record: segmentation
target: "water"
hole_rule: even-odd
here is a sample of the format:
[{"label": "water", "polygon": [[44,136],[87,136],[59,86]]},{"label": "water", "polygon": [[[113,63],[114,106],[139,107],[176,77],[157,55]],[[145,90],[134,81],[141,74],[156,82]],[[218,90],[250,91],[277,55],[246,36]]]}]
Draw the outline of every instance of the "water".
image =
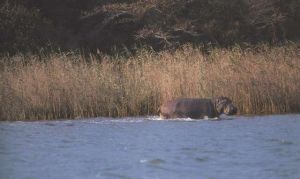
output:
[{"label": "water", "polygon": [[57,179],[68,178],[79,178],[138,179],[149,178],[174,179],[189,178],[187,179],[211,178],[300,178],[300,115],[278,115],[276,116],[236,117],[236,120],[204,121],[195,121],[191,120],[183,121],[158,121],[156,117],[140,118],[113,119],[101,118],[83,120],[30,122],[0,122],[0,179],[27,179],[53,178]]}]

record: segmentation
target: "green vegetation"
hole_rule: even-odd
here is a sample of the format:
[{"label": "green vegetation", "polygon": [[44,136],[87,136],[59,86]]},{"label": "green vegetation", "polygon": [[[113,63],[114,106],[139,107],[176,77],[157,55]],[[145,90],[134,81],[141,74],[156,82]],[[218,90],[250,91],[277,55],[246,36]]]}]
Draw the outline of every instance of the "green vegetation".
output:
[{"label": "green vegetation", "polygon": [[141,51],[134,56],[128,58],[107,56],[103,55],[97,57],[93,55],[87,58],[73,53],[54,53],[44,56],[31,55],[27,56],[19,55],[1,58],[0,83],[0,120],[24,120],[49,119],[106,116],[119,117],[123,116],[154,115],[159,105],[166,100],[178,97],[209,97],[223,95],[232,98],[241,114],[262,114],[299,112],[300,106],[299,100],[300,78],[299,74],[300,61],[299,46],[292,44],[284,47],[278,47],[260,46],[254,49],[243,49],[236,47],[229,49],[212,49],[208,55],[204,55],[201,49],[187,46],[172,53],[165,51],[158,53],[147,51]]},{"label": "green vegetation", "polygon": [[[33,52],[48,51],[49,49],[74,50],[96,51],[111,52],[111,49],[117,47],[121,50],[127,49],[132,50],[141,42],[133,37],[144,36],[150,33],[159,34],[162,39],[167,39],[166,44],[171,43],[173,38],[168,38],[173,29],[180,29],[209,37],[209,41],[219,46],[224,47],[246,43],[256,44],[261,42],[275,44],[282,44],[286,41],[299,41],[300,17],[300,0],[234,0],[230,1],[224,0],[192,0],[188,1],[182,0],[119,0],[36,0],[0,0],[0,53],[6,53]],[[116,18],[118,22],[113,22],[106,27],[107,23]],[[117,16],[125,12],[128,16]],[[150,42],[143,45],[154,46]],[[144,19],[148,13],[148,20]],[[148,11],[153,8],[157,11]],[[188,43],[194,43],[191,39]]]}]

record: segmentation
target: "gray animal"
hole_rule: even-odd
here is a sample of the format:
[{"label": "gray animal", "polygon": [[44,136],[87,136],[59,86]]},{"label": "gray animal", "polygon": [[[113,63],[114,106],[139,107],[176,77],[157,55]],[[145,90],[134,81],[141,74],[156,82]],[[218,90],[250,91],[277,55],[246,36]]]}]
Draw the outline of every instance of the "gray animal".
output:
[{"label": "gray animal", "polygon": [[178,99],[166,102],[165,104],[161,105],[158,111],[160,114],[160,118],[164,119],[175,118],[186,118],[199,119],[208,117],[209,118],[213,118],[218,117],[222,114],[231,115],[233,115],[237,113],[237,108],[233,105],[231,100],[229,98],[221,96],[222,97],[218,97],[210,99],[194,98],[190,98]]}]

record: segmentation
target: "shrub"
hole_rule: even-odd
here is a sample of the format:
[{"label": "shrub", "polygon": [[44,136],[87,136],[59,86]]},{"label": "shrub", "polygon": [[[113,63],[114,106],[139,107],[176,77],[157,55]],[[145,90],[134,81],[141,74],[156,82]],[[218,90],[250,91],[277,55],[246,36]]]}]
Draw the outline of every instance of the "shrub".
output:
[{"label": "shrub", "polygon": [[189,5],[188,3],[187,9],[192,8],[193,10],[189,12],[195,19],[194,25],[196,26],[197,31],[202,31],[212,35],[215,39],[221,43],[231,44],[239,40],[242,40],[244,36],[248,33],[248,30],[246,21],[245,16],[248,12],[247,4],[243,1],[239,0],[225,1],[220,1],[203,0],[199,1],[192,1]]},{"label": "shrub", "polygon": [[60,25],[64,26],[71,27],[77,24],[77,22],[83,11],[85,11],[93,7],[94,7],[98,0],[46,0],[14,0],[14,1],[27,7],[28,8],[35,8],[39,9],[42,16],[47,18],[52,21],[52,23],[56,25]]},{"label": "shrub", "polygon": [[0,27],[0,52],[7,52],[12,53],[12,52],[32,50],[37,48],[38,46],[42,46],[46,44],[46,39],[44,36],[45,27],[47,23],[40,15],[38,10],[36,9],[29,10],[25,7],[21,5],[12,5],[7,2],[3,2],[0,7],[0,22],[1,20]]}]

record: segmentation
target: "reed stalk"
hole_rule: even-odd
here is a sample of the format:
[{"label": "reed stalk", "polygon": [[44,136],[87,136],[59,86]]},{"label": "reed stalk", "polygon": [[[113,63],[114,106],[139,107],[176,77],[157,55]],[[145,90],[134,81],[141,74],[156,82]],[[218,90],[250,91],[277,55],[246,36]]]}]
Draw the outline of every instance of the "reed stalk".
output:
[{"label": "reed stalk", "polygon": [[45,119],[78,118],[102,116],[116,117],[150,115],[156,115],[159,105],[168,100],[179,97],[194,97],[209,98],[215,96],[229,96],[237,106],[240,114],[260,114],[293,113],[300,112],[300,54],[298,45],[291,45],[280,47],[269,47],[263,45],[257,48],[245,49],[238,47],[230,49],[212,49],[208,55],[203,54],[200,48],[194,48],[187,46],[174,52],[166,52],[154,53],[150,51],[142,50],[137,54],[129,58],[104,56],[97,57],[92,55],[87,58],[74,53],[55,53],[40,56],[32,55],[28,56],[18,55],[11,57],[0,57],[0,120],[30,120]]}]

